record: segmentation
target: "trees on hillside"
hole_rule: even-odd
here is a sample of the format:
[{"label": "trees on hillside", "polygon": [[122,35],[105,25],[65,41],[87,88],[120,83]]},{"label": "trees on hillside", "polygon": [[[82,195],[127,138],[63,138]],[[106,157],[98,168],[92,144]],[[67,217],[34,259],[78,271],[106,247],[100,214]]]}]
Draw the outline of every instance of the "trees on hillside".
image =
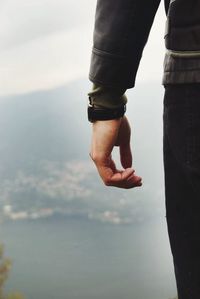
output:
[{"label": "trees on hillside", "polygon": [[4,286],[9,274],[10,269],[12,264],[10,259],[4,257],[4,247],[1,243],[0,245],[0,299],[25,299],[23,295],[17,292],[11,293],[6,295],[4,291]]}]

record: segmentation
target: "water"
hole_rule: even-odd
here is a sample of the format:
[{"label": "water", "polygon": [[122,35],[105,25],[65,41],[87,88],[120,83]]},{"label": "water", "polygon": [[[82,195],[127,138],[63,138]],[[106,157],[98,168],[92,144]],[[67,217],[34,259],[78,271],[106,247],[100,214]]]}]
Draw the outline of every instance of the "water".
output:
[{"label": "water", "polygon": [[112,225],[81,219],[59,218],[42,219],[44,220],[10,222],[4,223],[1,227],[1,240],[5,245],[5,255],[11,257],[13,261],[13,267],[8,281],[6,285],[6,291],[19,290],[29,299],[129,299],[165,299],[172,298],[176,293],[172,261],[164,219],[156,222],[140,225]]}]

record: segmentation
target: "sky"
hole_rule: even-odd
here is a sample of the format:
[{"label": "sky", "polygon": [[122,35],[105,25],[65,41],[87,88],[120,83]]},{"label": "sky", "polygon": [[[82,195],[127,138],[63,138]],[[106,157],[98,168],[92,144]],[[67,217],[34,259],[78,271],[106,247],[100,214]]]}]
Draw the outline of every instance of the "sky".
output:
[{"label": "sky", "polygon": [[[0,0],[0,96],[23,94],[40,90],[49,90],[81,79],[89,83],[88,77],[92,43],[96,2],[95,0],[79,0],[81,1],[67,0]],[[59,170],[61,165],[51,165],[57,174],[54,181],[49,182],[46,178],[48,172],[44,174],[44,179],[21,173],[17,176],[15,180],[5,184],[0,184],[0,194],[10,197],[17,190],[21,190],[21,185],[27,188],[36,188],[38,192],[52,197],[57,196],[57,192],[61,192],[64,197],[70,198],[75,195],[88,200],[87,197],[92,196],[82,183],[87,179],[89,182],[91,173],[86,172],[83,178],[77,177],[77,173],[72,173],[72,176],[66,176],[65,174],[70,166],[66,164],[64,169]],[[164,4],[162,3],[156,17],[150,36],[149,41],[145,49],[137,77],[137,83],[146,82],[161,82],[164,53],[164,31],[165,23]],[[97,206],[103,209],[102,205],[105,205],[106,214],[98,215],[91,212],[89,216],[104,219],[106,217],[114,221],[124,221],[117,215],[118,211],[112,209],[117,205],[115,199],[111,200],[111,208],[107,210],[108,204],[106,198],[104,202],[98,202]],[[129,199],[125,199],[119,206],[119,212],[122,208],[129,212],[129,203]],[[157,205],[160,213],[160,206],[157,202],[162,196],[160,189],[155,197],[155,206]],[[142,118],[140,117],[142,123],[138,122],[140,129],[136,130],[141,135],[141,127],[143,128],[144,114]],[[74,169],[84,168],[81,164],[75,164]],[[137,110],[134,102],[134,119],[136,119]],[[148,211],[148,206],[144,198],[145,209]],[[138,133],[134,133],[134,140],[137,140],[137,134]],[[155,109],[159,110],[158,102]],[[85,169],[90,169],[88,163]],[[140,204],[140,209],[143,209],[143,204]],[[154,110],[153,118],[156,119]],[[150,194],[151,190],[145,191]],[[71,188],[66,189],[66,181],[67,186]],[[149,104],[152,99],[148,99]],[[142,115],[139,110],[138,115]],[[142,140],[140,135],[138,140]],[[96,211],[96,205],[93,210]],[[114,214],[109,214],[110,211]]]},{"label": "sky", "polygon": [[[92,44],[92,39],[96,1],[92,0],[82,0],[78,1],[70,0],[0,0],[0,96],[20,94],[40,90],[46,90],[67,84],[81,78],[88,80],[89,67]],[[148,43],[145,49],[138,73],[137,82],[161,81],[163,68],[164,48],[164,31],[165,23],[164,4],[161,2],[150,36]]]}]

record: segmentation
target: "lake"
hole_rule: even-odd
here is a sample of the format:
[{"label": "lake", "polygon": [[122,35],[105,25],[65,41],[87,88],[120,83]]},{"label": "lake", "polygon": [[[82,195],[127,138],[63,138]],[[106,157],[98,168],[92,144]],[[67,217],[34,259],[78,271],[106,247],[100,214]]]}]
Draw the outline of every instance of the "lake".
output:
[{"label": "lake", "polygon": [[8,221],[3,223],[0,228],[1,240],[5,246],[5,255],[12,259],[13,265],[6,287],[6,291],[19,290],[29,299],[129,299],[168,299],[176,296],[176,291],[172,260],[168,239],[165,219],[158,219],[151,223],[132,225],[134,224],[116,225],[88,220],[82,218],[56,217],[34,220]]}]

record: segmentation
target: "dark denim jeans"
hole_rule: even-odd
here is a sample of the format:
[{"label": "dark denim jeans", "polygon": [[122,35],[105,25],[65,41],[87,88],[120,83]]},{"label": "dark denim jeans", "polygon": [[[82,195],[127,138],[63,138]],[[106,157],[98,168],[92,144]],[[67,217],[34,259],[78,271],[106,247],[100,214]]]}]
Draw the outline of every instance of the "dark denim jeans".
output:
[{"label": "dark denim jeans", "polygon": [[164,109],[163,120],[164,118],[164,157],[165,179],[166,207],[166,214],[170,243],[172,252],[179,299],[200,299],[200,83],[198,84],[187,84],[171,85],[165,86]]}]

